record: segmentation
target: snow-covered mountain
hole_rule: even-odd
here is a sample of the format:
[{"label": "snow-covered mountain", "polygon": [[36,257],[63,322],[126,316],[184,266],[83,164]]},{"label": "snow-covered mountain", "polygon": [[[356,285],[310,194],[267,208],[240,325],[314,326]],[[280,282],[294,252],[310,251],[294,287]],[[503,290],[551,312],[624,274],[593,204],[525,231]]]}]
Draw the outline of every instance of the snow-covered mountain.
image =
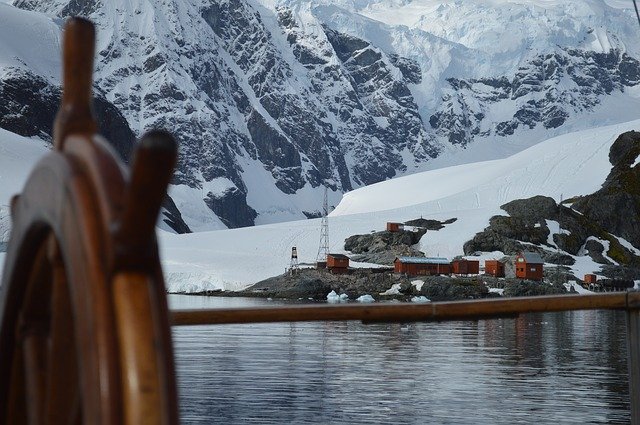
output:
[{"label": "snow-covered mountain", "polygon": [[[505,157],[557,134],[634,119],[640,103],[640,36],[630,2],[607,0],[483,0],[453,1],[413,0],[14,0],[13,5],[31,12],[39,58],[51,57],[58,47],[61,18],[73,15],[89,16],[98,26],[96,84],[99,96],[116,107],[136,135],[151,127],[164,127],[175,133],[181,142],[181,161],[170,194],[185,223],[194,231],[268,223],[314,216],[319,212],[324,185],[330,188],[331,204],[337,204],[342,192],[405,174],[452,164]],[[50,134],[44,120],[35,126],[23,111],[32,99],[42,99],[60,80],[53,67],[33,66],[26,46],[13,53],[22,70],[29,70],[33,88],[43,80],[50,84],[0,111],[0,126],[26,136]],[[7,98],[7,87],[17,86],[6,72],[0,72],[0,97]],[[128,138],[113,134],[110,138],[122,142],[125,152]],[[3,6],[0,15],[11,16],[10,6]]]},{"label": "snow-covered mountain", "polygon": [[[403,222],[421,217],[441,221],[457,218],[454,222],[437,231],[427,231],[416,247],[427,255],[451,258],[463,254],[463,245],[488,226],[492,216],[507,214],[500,206],[514,200],[540,195],[552,197],[557,201],[597,192],[613,168],[609,158],[611,146],[621,133],[640,128],[640,119],[631,122],[557,136],[504,159],[473,163],[422,172],[357,189],[347,194],[329,217],[330,251],[343,253],[345,239],[352,235],[384,230],[387,221]],[[160,232],[161,254],[169,288],[173,291],[198,291],[218,289],[234,290],[282,273],[289,266],[291,247],[296,245],[300,263],[314,263],[318,249],[320,234],[320,219],[314,219],[235,229],[179,235]],[[599,271],[601,267],[582,249],[571,257],[576,261],[570,268],[576,276]],[[618,234],[613,236],[631,252],[640,255],[640,250]],[[503,252],[484,252],[481,258],[502,258]],[[640,160],[624,166],[640,169]],[[556,227],[549,229],[552,234],[560,231]],[[602,205],[601,209],[609,211],[610,206]]]},{"label": "snow-covered mountain", "polygon": [[[465,243],[486,228],[493,216],[507,214],[500,207],[509,201],[540,195],[566,199],[598,191],[612,169],[612,146],[620,133],[640,128],[640,119],[631,122],[568,134],[552,138],[506,158],[454,166],[418,173],[368,186],[349,192],[331,214],[329,221],[330,251],[343,253],[345,239],[354,234],[366,234],[384,229],[387,221],[406,221],[418,218],[446,221],[455,218],[454,222],[437,231],[428,231],[416,247],[428,255],[452,258],[462,254]],[[320,219],[311,219],[249,227],[178,235],[160,229],[159,236],[163,268],[170,291],[197,291],[219,289],[239,289],[266,278],[282,273],[289,264],[291,247],[296,245],[301,264],[315,261],[320,235]],[[37,139],[21,137],[0,128],[0,199],[9,199],[11,195],[19,191],[36,161],[47,152],[46,144]],[[586,247],[590,237],[572,257],[576,262],[570,267],[576,276],[600,270],[601,264],[597,264],[588,254]],[[640,170],[640,149],[637,142],[629,149],[630,155],[616,150],[614,158],[624,155],[624,162],[617,158],[618,167]],[[634,231],[630,237],[621,232],[607,236],[615,239],[631,253],[639,255],[638,232]],[[6,241],[7,205],[0,205],[0,274],[3,262],[2,243]],[[601,199],[594,207],[604,211],[618,211],[617,206],[603,205]],[[501,252],[485,252],[484,258],[501,258]],[[551,233],[558,233],[558,227],[548,226]],[[554,237],[549,238],[553,246]]]}]

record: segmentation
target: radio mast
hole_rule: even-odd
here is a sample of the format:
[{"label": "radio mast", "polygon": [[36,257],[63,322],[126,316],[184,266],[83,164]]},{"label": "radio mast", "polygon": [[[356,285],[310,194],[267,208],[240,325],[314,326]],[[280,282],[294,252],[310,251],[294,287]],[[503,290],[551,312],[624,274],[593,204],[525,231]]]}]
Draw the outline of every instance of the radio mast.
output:
[{"label": "radio mast", "polygon": [[321,228],[319,248],[316,260],[318,262],[326,262],[329,251],[329,238],[328,215],[328,190],[325,185],[324,191],[323,210],[323,214],[321,224]]}]

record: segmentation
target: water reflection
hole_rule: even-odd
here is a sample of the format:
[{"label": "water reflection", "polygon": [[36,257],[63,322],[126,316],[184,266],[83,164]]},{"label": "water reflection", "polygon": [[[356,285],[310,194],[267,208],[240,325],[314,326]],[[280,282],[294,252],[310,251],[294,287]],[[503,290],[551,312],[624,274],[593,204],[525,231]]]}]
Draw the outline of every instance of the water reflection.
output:
[{"label": "water reflection", "polygon": [[[629,423],[629,405],[627,381],[625,318],[623,313],[591,311],[524,315],[516,319],[441,323],[363,325],[351,322],[234,325],[180,328],[174,330],[182,417],[184,424],[235,423],[461,423]],[[272,304],[265,300],[192,297],[171,297],[173,308],[221,307]]]}]

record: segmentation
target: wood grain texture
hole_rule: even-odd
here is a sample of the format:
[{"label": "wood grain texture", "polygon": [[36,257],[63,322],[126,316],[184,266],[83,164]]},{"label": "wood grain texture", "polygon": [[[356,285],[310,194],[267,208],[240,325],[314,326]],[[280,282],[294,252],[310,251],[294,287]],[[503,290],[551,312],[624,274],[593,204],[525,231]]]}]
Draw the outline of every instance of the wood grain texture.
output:
[{"label": "wood grain texture", "polygon": [[[0,423],[30,423],[119,425],[124,424],[178,424],[178,416],[172,348],[164,281],[161,273],[154,226],[176,159],[177,150],[172,137],[166,133],[142,143],[135,169],[130,173],[102,138],[95,134],[95,124],[91,111],[91,80],[95,32],[92,24],[84,19],[72,18],[67,22],[64,32],[64,82],[62,102],[54,127],[55,150],[40,161],[29,177],[22,193],[12,200],[12,228],[0,290],[0,378]],[[123,254],[141,251],[143,255],[126,256],[128,261],[118,260]]]},{"label": "wood grain texture", "polygon": [[97,132],[97,125],[92,110],[92,81],[95,44],[95,30],[93,24],[88,20],[76,17],[68,20],[64,26],[63,49],[63,89],[62,102],[54,123],[54,147],[59,150],[63,149],[66,137],[71,134],[81,134],[89,137]]},{"label": "wood grain texture", "polygon": [[277,307],[197,310],[176,310],[171,312],[172,324],[176,326],[241,323],[352,320],[366,322],[395,322],[461,320],[511,316],[522,313],[602,309],[627,309],[627,293],[612,293],[591,296],[577,295],[549,296],[448,302],[379,304],[375,305],[309,305]]}]

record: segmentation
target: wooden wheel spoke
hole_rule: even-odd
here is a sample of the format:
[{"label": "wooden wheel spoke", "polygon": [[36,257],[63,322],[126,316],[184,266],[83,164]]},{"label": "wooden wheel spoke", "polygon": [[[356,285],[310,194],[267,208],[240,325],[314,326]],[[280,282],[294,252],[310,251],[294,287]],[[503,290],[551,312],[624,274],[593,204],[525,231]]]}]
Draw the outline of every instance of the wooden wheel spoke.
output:
[{"label": "wooden wheel spoke", "polygon": [[27,412],[30,424],[41,424],[44,420],[44,407],[46,396],[46,389],[45,385],[47,370],[48,346],[50,311],[50,294],[51,290],[50,281],[51,271],[46,256],[45,244],[41,244],[36,256],[35,266],[28,281],[25,303],[18,325],[17,333],[21,343],[21,349],[23,356],[24,374],[26,393]]},{"label": "wooden wheel spoke", "polygon": [[176,143],[167,132],[151,132],[144,137],[137,151],[134,169],[130,177],[122,163],[95,132],[96,126],[91,109],[92,65],[95,32],[92,24],[85,19],[71,18],[64,27],[64,87],[62,101],[54,126],[54,151],[41,160],[31,174],[22,193],[11,201],[12,230],[0,288],[0,385],[0,424],[80,424],[114,425],[140,423],[172,425],[178,422],[174,369],[166,300],[155,235],[155,223],[176,159]]},{"label": "wooden wheel spoke", "polygon": [[49,346],[48,369],[46,388],[47,397],[45,405],[46,419],[49,424],[75,424],[80,416],[80,400],[77,365],[77,349],[74,335],[73,316],[66,275],[63,262],[56,241],[52,239],[49,243],[48,252],[52,270],[52,297],[51,301],[52,311]]}]

